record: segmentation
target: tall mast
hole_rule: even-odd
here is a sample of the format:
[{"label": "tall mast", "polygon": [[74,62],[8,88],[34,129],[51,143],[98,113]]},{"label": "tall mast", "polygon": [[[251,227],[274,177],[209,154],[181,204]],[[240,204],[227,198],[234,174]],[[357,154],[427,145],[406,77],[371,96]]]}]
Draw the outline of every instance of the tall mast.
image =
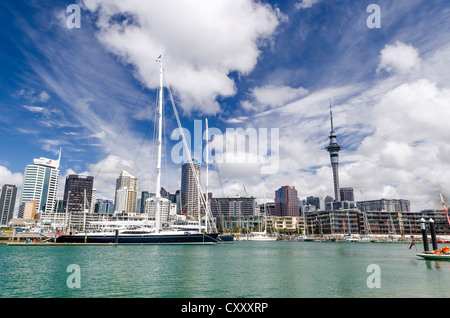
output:
[{"label": "tall mast", "polygon": [[208,120],[206,117],[205,121],[206,129],[205,133],[206,135],[206,146],[205,144],[206,150],[206,159],[205,157],[206,165],[206,199],[205,218],[205,232],[208,232],[208,224],[209,204],[209,194],[208,192],[209,184],[209,142]]},{"label": "tall mast", "polygon": [[158,140],[157,138],[158,146],[158,153],[156,173],[157,173],[156,183],[155,204],[155,212],[156,228],[156,232],[159,232],[161,228],[160,216],[161,214],[161,196],[160,192],[161,186],[161,166],[162,144],[162,124],[163,90],[163,66],[161,56],[156,60],[160,65],[160,78],[159,95],[158,118]]}]

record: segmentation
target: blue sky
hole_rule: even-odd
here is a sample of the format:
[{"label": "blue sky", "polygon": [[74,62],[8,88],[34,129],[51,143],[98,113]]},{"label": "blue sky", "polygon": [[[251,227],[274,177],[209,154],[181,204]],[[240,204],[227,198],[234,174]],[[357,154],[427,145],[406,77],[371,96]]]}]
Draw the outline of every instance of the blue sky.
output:
[{"label": "blue sky", "polygon": [[[354,187],[356,200],[387,198],[410,199],[414,209],[438,208],[439,192],[450,195],[449,139],[450,131],[449,76],[445,70],[450,66],[450,4],[443,0],[421,1],[329,1],[323,0],[293,1],[141,1],[4,1],[0,4],[1,32],[0,67],[2,71],[0,88],[1,126],[0,182],[21,185],[24,167],[38,157],[57,158],[58,149],[62,147],[60,194],[63,190],[65,176],[70,173],[87,173],[96,177],[95,187],[105,198],[112,199],[115,181],[121,170],[132,171],[140,180],[139,190],[154,190],[154,151],[152,147],[155,90],[158,80],[155,58],[163,53],[166,73],[184,126],[194,135],[194,120],[209,119],[209,124],[226,134],[226,129],[278,129],[277,172],[268,174],[260,173],[261,161],[249,163],[237,152],[234,163],[220,163],[222,187],[216,174],[212,172],[210,186],[216,196],[244,194],[243,184],[250,195],[271,200],[276,189],[284,185],[296,186],[300,198],[331,195],[333,185],[328,153],[324,149],[328,142],[329,129],[329,102],[331,98],[338,141],[342,146],[340,171],[341,186]],[[162,184],[172,193],[179,187],[180,165],[175,163],[171,151],[179,141],[170,139],[171,132],[177,127],[170,104],[167,99],[165,129],[167,139]],[[81,28],[68,28],[66,7],[75,2],[81,7]],[[370,14],[366,9],[372,3],[380,6],[381,28],[368,28],[366,21]]]}]

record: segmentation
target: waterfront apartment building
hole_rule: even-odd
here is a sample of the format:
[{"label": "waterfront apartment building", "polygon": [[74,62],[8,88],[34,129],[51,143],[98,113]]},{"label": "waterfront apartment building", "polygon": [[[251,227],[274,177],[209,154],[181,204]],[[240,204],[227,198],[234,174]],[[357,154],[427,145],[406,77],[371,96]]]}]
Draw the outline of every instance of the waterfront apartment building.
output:
[{"label": "waterfront apartment building", "polygon": [[69,213],[79,213],[84,212],[91,211],[92,202],[94,177],[90,176],[71,174],[66,177],[66,181],[65,185],[63,201],[63,211]]},{"label": "waterfront apartment building", "polygon": [[231,217],[242,217],[253,216],[255,213],[256,202],[254,197],[249,197],[232,196],[225,198],[210,198],[210,207],[213,217],[216,217],[220,215],[223,215]]},{"label": "waterfront apartment building", "polygon": [[275,193],[275,216],[299,216],[299,205],[297,191],[295,187],[285,186],[280,187]]},{"label": "waterfront apartment building", "polygon": [[200,180],[200,176],[201,166],[199,161],[194,160],[191,162],[189,162],[182,165],[181,178],[181,214],[194,218],[198,218],[198,215],[200,211],[200,200],[198,187],[196,177]]},{"label": "waterfront apartment building", "polygon": [[420,223],[420,219],[423,218],[427,221],[432,218],[435,222],[436,234],[441,235],[450,235],[450,228],[444,211],[431,211],[411,212],[389,211],[361,211],[358,209],[350,209],[344,210],[340,210],[316,211],[305,216],[305,225],[307,233],[312,234],[341,234],[346,235],[350,234],[371,235],[399,235],[403,236],[414,235],[421,235]]},{"label": "waterfront apartment building", "polygon": [[357,208],[362,211],[372,211],[393,212],[410,212],[410,201],[401,199],[383,199],[385,198],[377,200],[361,201],[356,202]]},{"label": "waterfront apartment building", "polygon": [[60,159],[61,157],[61,151],[57,160],[50,159],[41,157],[33,160],[33,164],[27,165],[24,174],[21,196],[19,202],[19,209],[23,209],[22,205],[33,200],[36,200],[36,213],[43,212],[50,213],[54,211],[56,203],[56,198],[58,183]]},{"label": "waterfront apartment building", "polygon": [[137,196],[138,188],[138,179],[134,176],[123,170],[116,181],[115,209],[115,212],[120,213],[136,213]]},{"label": "waterfront apartment building", "polygon": [[0,227],[7,226],[13,215],[15,204],[17,191],[17,187],[15,185],[5,184],[2,188],[0,198]]}]

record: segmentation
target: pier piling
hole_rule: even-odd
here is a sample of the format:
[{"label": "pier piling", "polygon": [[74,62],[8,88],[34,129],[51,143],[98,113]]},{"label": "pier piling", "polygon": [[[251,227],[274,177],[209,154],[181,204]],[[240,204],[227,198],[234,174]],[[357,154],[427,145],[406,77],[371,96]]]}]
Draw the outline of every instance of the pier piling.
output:
[{"label": "pier piling", "polygon": [[438,249],[436,235],[435,227],[435,223],[433,219],[431,217],[428,222],[429,222],[430,226],[431,241],[432,243],[433,250],[437,250]]},{"label": "pier piling", "polygon": [[425,252],[429,251],[429,245],[428,240],[426,227],[425,220],[426,219],[422,218],[420,220],[420,225],[422,234],[424,249]]}]

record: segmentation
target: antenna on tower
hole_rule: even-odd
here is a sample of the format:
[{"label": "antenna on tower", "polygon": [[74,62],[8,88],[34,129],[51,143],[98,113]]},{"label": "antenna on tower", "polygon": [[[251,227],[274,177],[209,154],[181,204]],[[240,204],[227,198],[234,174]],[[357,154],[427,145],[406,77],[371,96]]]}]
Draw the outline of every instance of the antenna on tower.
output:
[{"label": "antenna on tower", "polygon": [[330,106],[329,104],[330,109],[330,113],[331,127],[331,133],[334,133],[333,120],[332,114],[331,99],[329,99]]}]

